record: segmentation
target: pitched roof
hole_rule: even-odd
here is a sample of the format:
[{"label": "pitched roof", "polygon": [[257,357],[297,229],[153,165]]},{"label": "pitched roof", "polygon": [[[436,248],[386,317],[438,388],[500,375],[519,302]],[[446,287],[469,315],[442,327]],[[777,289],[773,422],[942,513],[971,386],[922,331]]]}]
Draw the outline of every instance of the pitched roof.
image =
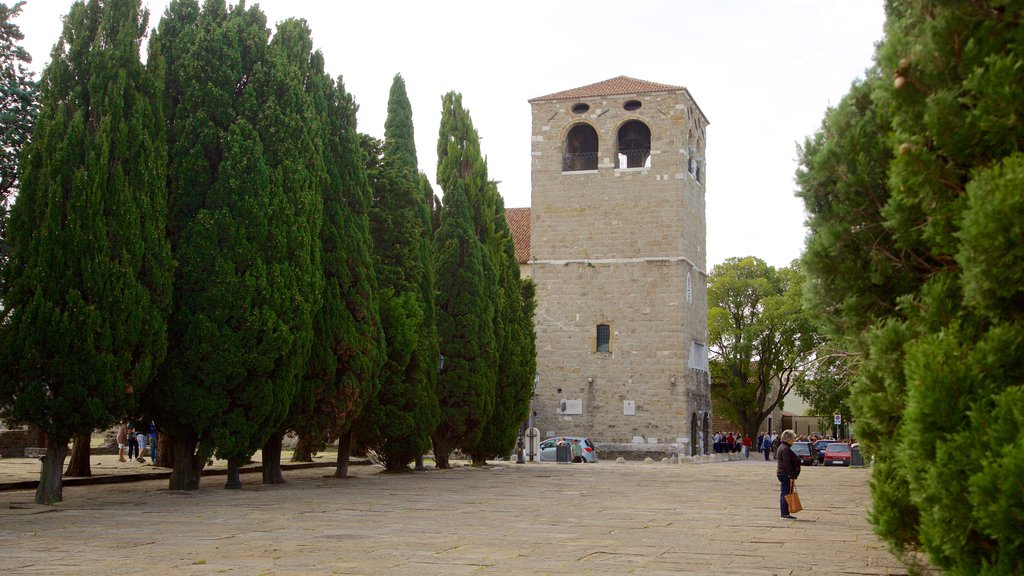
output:
[{"label": "pitched roof", "polygon": [[622,95],[658,92],[668,92],[685,90],[684,87],[651,82],[624,76],[619,76],[604,81],[531,99],[529,102],[566,99]]},{"label": "pitched roof", "polygon": [[514,243],[516,260],[521,264],[529,262],[531,247],[531,207],[524,208],[505,208],[505,215]]}]

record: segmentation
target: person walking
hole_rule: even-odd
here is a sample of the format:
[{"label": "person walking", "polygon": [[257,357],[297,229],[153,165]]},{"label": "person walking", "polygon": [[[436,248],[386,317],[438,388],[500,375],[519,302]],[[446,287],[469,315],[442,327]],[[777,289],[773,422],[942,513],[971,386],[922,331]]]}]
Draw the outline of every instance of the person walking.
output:
[{"label": "person walking", "polygon": [[801,467],[801,459],[792,451],[791,446],[797,437],[794,431],[789,429],[782,432],[779,439],[779,447],[776,455],[777,465],[777,477],[780,483],[780,503],[781,519],[795,519],[796,517],[791,514],[785,497],[791,492],[800,473]]},{"label": "person walking", "polygon": [[763,452],[765,460],[769,462],[770,456],[770,451],[772,442],[771,435],[767,433],[765,433],[762,438],[759,448],[761,452]]},{"label": "person walking", "polygon": [[573,463],[583,463],[583,452],[582,447],[578,439],[574,439],[571,446],[571,454]]}]

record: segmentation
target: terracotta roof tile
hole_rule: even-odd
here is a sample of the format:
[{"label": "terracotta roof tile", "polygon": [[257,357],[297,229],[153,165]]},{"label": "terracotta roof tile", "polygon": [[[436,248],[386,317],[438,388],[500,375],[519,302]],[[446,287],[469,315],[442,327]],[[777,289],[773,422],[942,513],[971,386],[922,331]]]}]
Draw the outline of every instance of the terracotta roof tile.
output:
[{"label": "terracotta roof tile", "polygon": [[684,90],[684,87],[656,83],[624,76],[619,76],[604,81],[531,99],[529,102],[566,99],[622,95],[658,92],[668,92]]},{"label": "terracotta roof tile", "polygon": [[531,207],[523,208],[505,208],[505,215],[515,246],[515,257],[520,264],[526,263],[530,260],[531,244]]}]

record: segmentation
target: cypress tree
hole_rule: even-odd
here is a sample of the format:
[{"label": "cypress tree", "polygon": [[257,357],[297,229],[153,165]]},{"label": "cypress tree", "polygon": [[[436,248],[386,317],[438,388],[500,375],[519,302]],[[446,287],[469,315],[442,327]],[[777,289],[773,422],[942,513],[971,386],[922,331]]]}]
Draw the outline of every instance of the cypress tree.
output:
[{"label": "cypress tree", "polygon": [[437,392],[442,419],[432,435],[435,459],[439,468],[448,468],[448,454],[455,447],[470,448],[477,443],[494,408],[497,364],[497,355],[494,331],[494,295],[496,291],[496,274],[475,231],[470,197],[480,198],[487,186],[486,167],[479,153],[478,137],[468,113],[461,105],[461,95],[450,92],[443,97],[442,118],[438,143],[438,181],[444,193],[440,227],[434,237],[437,286],[437,325],[441,353],[444,357],[444,368],[438,376]]},{"label": "cypress tree", "polygon": [[520,278],[519,266],[514,253],[514,244],[504,214],[504,204],[496,189],[493,193],[495,213],[492,222],[493,233],[488,245],[493,247],[492,259],[498,263],[498,299],[495,305],[495,337],[498,354],[496,392],[493,414],[484,426],[479,441],[469,449],[473,462],[481,464],[489,457],[509,455],[515,445],[517,435],[528,417],[536,369],[536,356],[533,314],[536,305],[533,282]]},{"label": "cypress tree", "polygon": [[20,195],[11,212],[11,260],[4,269],[3,293],[4,317],[0,325],[0,395],[12,421],[31,423],[45,431],[49,442],[35,501],[49,504],[62,499],[61,471],[71,437],[108,425],[137,407],[138,400],[165,355],[167,343],[166,321],[171,295],[171,257],[165,234],[165,165],[159,83],[140,62],[139,49],[149,16],[137,0],[93,0],[73,4],[40,85],[40,113],[33,141],[26,147]]},{"label": "cypress tree", "polygon": [[19,1],[10,6],[0,2],[0,267],[4,262],[7,254],[6,239],[7,212],[11,194],[17,191],[18,171],[18,161],[22,148],[29,142],[37,113],[37,87],[32,74],[25,66],[31,62],[31,57],[25,49],[16,42],[25,39],[19,27],[12,21],[20,12],[25,2]]},{"label": "cypress tree", "polygon": [[439,414],[435,388],[438,350],[433,296],[434,284],[428,208],[422,180],[417,168],[411,108],[403,79],[396,74],[390,93],[384,143],[368,138],[363,139],[374,196],[371,212],[371,231],[374,249],[374,264],[380,288],[380,311],[387,349],[386,360],[382,368],[378,395],[371,400],[357,426],[360,443],[376,452],[389,472],[404,471],[409,463],[429,449],[429,435],[436,425]]},{"label": "cypress tree", "polygon": [[910,0],[887,3],[886,37],[876,53],[877,69],[862,86],[855,86],[803,151],[800,182],[811,229],[805,265],[819,301],[843,322],[829,324],[833,332],[853,343],[863,361],[851,396],[860,439],[877,460],[872,482],[872,524],[898,552],[925,551],[933,565],[950,574],[1009,574],[1024,571],[1024,534],[1019,527],[1024,508],[1020,485],[1024,464],[1019,448],[1024,441],[1023,392],[1024,327],[1021,273],[1024,268],[1024,239],[1017,224],[1024,216],[1020,191],[1024,183],[1024,131],[1019,120],[1024,110],[1024,50],[1018,41],[1024,8],[1016,4],[940,3]]},{"label": "cypress tree", "polygon": [[[305,23],[286,21],[279,26],[274,42],[267,43],[266,17],[257,9],[238,5],[228,11],[222,0],[209,0],[198,14],[195,2],[174,1],[161,23],[157,47],[166,64],[169,142],[173,145],[168,176],[171,210],[170,229],[178,263],[169,363],[152,397],[161,424],[176,437],[175,471],[169,484],[175,489],[196,489],[203,462],[214,452],[229,462],[228,487],[238,487],[237,466],[281,430],[305,366],[311,342],[313,312],[319,305],[321,278],[318,244],[322,161],[316,136],[317,125],[306,89],[311,43]],[[270,470],[275,470],[273,441],[268,449]]]},{"label": "cypress tree", "polygon": [[290,421],[300,437],[310,439],[312,449],[321,450],[327,441],[341,437],[335,477],[346,478],[353,422],[377,391],[378,375],[383,362],[385,347],[378,308],[376,279],[372,259],[368,220],[370,189],[356,127],[356,105],[339,77],[336,84],[323,70],[323,60],[318,51],[313,60],[313,82],[314,100],[321,122],[324,163],[327,175],[322,192],[323,220],[320,236],[322,249],[321,260],[325,281],[321,308],[315,316],[313,345],[301,395],[293,406]]}]

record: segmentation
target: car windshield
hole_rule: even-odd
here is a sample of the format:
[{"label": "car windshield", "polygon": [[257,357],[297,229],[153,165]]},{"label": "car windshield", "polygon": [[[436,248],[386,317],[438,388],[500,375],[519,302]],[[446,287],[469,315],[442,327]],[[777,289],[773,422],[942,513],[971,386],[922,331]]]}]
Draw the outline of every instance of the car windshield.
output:
[{"label": "car windshield", "polygon": [[793,452],[799,455],[810,455],[810,448],[808,444],[804,443],[795,443],[792,447]]},{"label": "car windshield", "polygon": [[849,448],[846,444],[834,443],[835,444],[830,444],[827,450],[833,453],[842,453],[849,452]]}]

